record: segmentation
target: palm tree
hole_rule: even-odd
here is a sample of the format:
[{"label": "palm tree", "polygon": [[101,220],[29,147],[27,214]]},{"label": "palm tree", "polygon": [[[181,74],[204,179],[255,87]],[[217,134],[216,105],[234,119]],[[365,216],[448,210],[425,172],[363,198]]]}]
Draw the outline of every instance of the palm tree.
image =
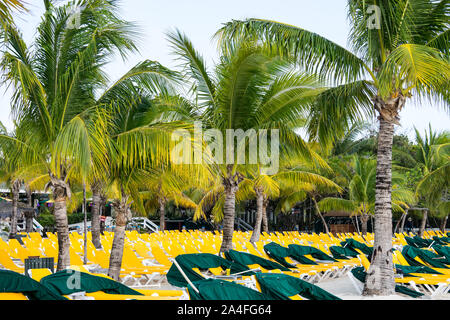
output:
[{"label": "palm tree", "polygon": [[391,176],[392,139],[395,125],[399,123],[399,113],[405,105],[407,99],[413,95],[419,100],[429,98],[434,100],[448,102],[448,82],[450,71],[448,59],[449,48],[448,33],[449,4],[446,0],[438,1],[424,0],[418,1],[398,0],[366,1],[348,0],[348,14],[351,25],[350,39],[351,51],[317,34],[294,26],[268,20],[252,19],[228,22],[217,34],[224,46],[228,47],[243,38],[255,37],[284,55],[294,56],[303,67],[333,81],[334,86],[320,95],[311,113],[309,134],[329,145],[337,134],[342,133],[351,119],[359,119],[365,114],[373,114],[376,110],[380,124],[378,137],[375,220],[375,248],[364,291],[364,295],[393,295],[395,284],[392,257]]},{"label": "palm tree", "polygon": [[[430,123],[428,133],[426,129],[423,137],[415,127],[416,143],[414,146],[414,152],[411,158],[411,167],[408,171],[412,173],[415,172],[418,177],[412,183],[415,189],[419,183],[419,181],[441,166],[445,165],[448,155],[444,153],[447,149],[450,139],[449,133],[444,131],[439,133],[433,130]],[[435,210],[436,200],[430,192],[430,190],[420,189],[415,191],[423,208],[422,213],[422,221],[419,230],[419,235],[422,235],[425,228],[429,213],[435,213],[442,217],[442,213],[438,210]],[[407,218],[405,214],[400,221],[403,221]]]},{"label": "palm tree", "polygon": [[[6,32],[6,48],[1,64],[6,80],[13,89],[12,107],[18,127],[17,135],[28,163],[39,168],[38,173],[46,172],[47,188],[52,190],[55,207],[54,211],[58,236],[59,250],[57,270],[65,269],[70,263],[66,200],[71,198],[70,180],[79,177],[87,178],[95,167],[107,167],[103,156],[106,152],[105,139],[105,123],[107,116],[97,103],[105,96],[95,99],[95,91],[106,84],[106,77],[101,68],[112,54],[118,52],[124,56],[136,47],[131,38],[134,34],[134,29],[130,24],[121,20],[117,15],[115,2],[98,0],[94,2],[86,1],[79,1],[56,8],[50,1],[44,1],[46,12],[37,30],[37,34],[33,46],[26,45],[17,29],[13,26],[8,26]],[[72,5],[78,5],[80,9],[80,25],[76,30],[69,25]],[[95,162],[99,166],[91,166]]]},{"label": "palm tree", "polygon": [[100,211],[101,197],[102,187],[103,181],[94,178],[90,184],[90,188],[92,192],[92,196],[91,219],[91,237],[93,245],[97,249],[101,249],[102,245],[100,239]]},{"label": "palm tree", "polygon": [[8,133],[6,128],[0,121],[0,135],[3,139],[0,142],[0,151],[2,155],[1,162],[1,181],[6,182],[10,187],[12,198],[12,207],[9,238],[13,239],[17,237],[18,207],[20,189],[23,182],[20,176],[21,162],[20,149],[14,141],[16,138],[14,133]]},{"label": "palm tree", "polygon": [[[348,199],[332,197],[325,198],[318,202],[318,206],[322,211],[339,210],[349,211],[354,215],[361,215],[361,230],[362,234],[367,234],[367,225],[370,215],[374,214],[375,202],[375,196],[376,164],[374,159],[355,156],[353,162],[354,174],[348,186]],[[394,186],[392,190],[392,202],[394,211],[404,212],[403,206],[408,208],[408,204],[414,204],[415,201],[413,192],[401,186],[402,177],[394,174],[393,181]]]},{"label": "palm tree", "polygon": [[[135,212],[145,215],[144,199],[149,195],[149,187],[157,185],[155,177],[158,177],[157,168],[170,166],[170,153],[175,144],[171,139],[173,130],[181,128],[189,128],[189,125],[178,119],[177,106],[170,107],[167,102],[176,100],[175,96],[170,94],[175,91],[172,85],[176,83],[176,75],[158,64],[159,68],[154,70],[152,86],[137,85],[133,76],[123,80],[121,85],[111,89],[109,96],[113,97],[104,107],[109,109],[111,116],[108,128],[109,135],[107,144],[110,146],[108,150],[109,167],[107,171],[109,178],[106,183],[110,198],[114,199],[112,203],[116,213],[114,237],[111,251],[108,275],[114,279],[119,279],[121,267],[126,223],[132,206]],[[128,92],[129,100],[115,99],[123,92]],[[183,168],[174,169],[175,173],[182,172]]]},{"label": "palm tree", "polygon": [[[284,166],[279,172],[273,175],[269,175],[261,174],[260,170],[250,170],[246,173],[246,177],[242,183],[249,183],[252,187],[242,188],[242,196],[239,191],[239,198],[245,198],[256,197],[256,202],[257,208],[255,226],[249,242],[258,242],[260,234],[263,216],[266,208],[268,199],[277,199],[288,190],[290,195],[295,194],[298,196],[302,193],[305,199],[308,194],[312,194],[314,190],[323,189],[333,192],[338,192],[342,189],[332,181],[314,172],[314,170],[309,169],[304,166],[288,167]],[[289,159],[289,162],[299,162],[292,159]],[[297,197],[296,201],[293,205],[299,201]],[[290,197],[291,200],[296,197]],[[247,191],[251,191],[250,195]]]},{"label": "palm tree", "polygon": [[417,187],[417,193],[421,194],[427,197],[427,201],[430,205],[431,210],[435,211],[437,216],[440,216],[443,220],[441,224],[440,228],[444,233],[449,213],[449,204],[450,202],[448,193],[449,183],[448,178],[450,171],[450,165],[448,160],[444,165],[431,172],[420,181]]},{"label": "palm tree", "polygon": [[[280,141],[290,145],[295,152],[311,159],[313,155],[306,144],[292,129],[300,126],[298,119],[306,107],[321,90],[313,77],[294,71],[290,63],[279,58],[275,55],[269,54],[255,42],[246,42],[238,43],[228,52],[221,53],[220,61],[212,71],[208,70],[203,59],[184,35],[177,31],[169,34],[169,39],[176,55],[182,63],[183,71],[192,87],[198,107],[201,111],[200,121],[204,132],[210,129],[214,130],[214,139],[218,133],[222,138],[235,129],[247,133],[261,129],[278,129]],[[236,194],[244,178],[241,172],[244,165],[237,163],[238,154],[252,156],[243,149],[227,148],[229,153],[225,162],[223,158],[227,150],[215,151],[215,157],[210,170],[218,177],[223,188],[223,239],[220,251],[224,252],[232,248],[232,239],[234,227]],[[249,139],[244,138],[243,142],[238,142],[238,146],[243,148],[249,145]]]},{"label": "palm tree", "polygon": [[448,131],[440,132],[433,131],[430,123],[428,133],[425,129],[425,134],[423,138],[419,132],[415,127],[416,143],[415,147],[416,151],[415,161],[415,165],[421,169],[421,173],[425,176],[438,167],[447,160],[445,156],[441,151],[447,151],[443,148],[447,147],[450,142],[450,134]]},{"label": "palm tree", "polygon": [[197,205],[183,191],[188,189],[190,185],[187,181],[193,177],[189,175],[190,171],[188,168],[180,172],[178,170],[174,170],[169,166],[165,166],[161,168],[151,168],[150,172],[150,183],[144,186],[146,191],[140,192],[145,202],[146,209],[155,208],[159,209],[160,219],[160,231],[165,231],[165,212],[166,204],[170,201],[174,201],[175,205],[190,209],[196,209]]}]

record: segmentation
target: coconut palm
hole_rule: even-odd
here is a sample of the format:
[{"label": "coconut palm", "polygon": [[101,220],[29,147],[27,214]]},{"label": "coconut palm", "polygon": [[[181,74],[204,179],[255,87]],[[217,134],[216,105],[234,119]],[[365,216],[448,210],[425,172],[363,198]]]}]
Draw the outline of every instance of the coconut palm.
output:
[{"label": "coconut palm", "polygon": [[151,168],[150,173],[150,183],[144,186],[146,191],[140,193],[144,199],[146,209],[158,209],[160,217],[160,231],[165,231],[165,209],[168,202],[173,201],[176,206],[181,206],[185,208],[195,210],[197,206],[195,202],[190,199],[191,198],[183,192],[189,188],[190,184],[189,180],[191,179],[190,170],[187,168],[181,172],[178,170],[171,170],[170,166],[165,166],[158,168]]},{"label": "coconut palm", "polygon": [[[447,159],[446,151],[449,143],[449,136],[448,132],[443,132],[439,133],[432,130],[431,125],[429,125],[429,132],[425,131],[425,135],[423,137],[416,128],[415,131],[416,143],[413,147],[413,153],[409,158],[410,168],[406,168],[406,171],[418,176],[410,182],[416,189],[419,181],[433,171],[446,163]],[[436,211],[434,207],[436,206],[435,199],[429,191],[422,188],[420,190],[416,190],[416,194],[422,207],[422,221],[419,228],[419,235],[422,235],[425,228],[429,213],[444,217],[444,215],[438,210]],[[404,223],[407,212],[401,218],[397,224],[397,226]],[[430,204],[430,199],[433,199]]]},{"label": "coconut palm", "polygon": [[428,212],[442,219],[441,229],[445,229],[448,213],[448,167],[450,159],[449,150],[449,136],[448,132],[437,133],[432,131],[431,125],[427,134],[426,131],[424,139],[416,129],[417,150],[416,155],[416,165],[419,169],[423,178],[417,183],[416,194],[421,199],[428,210],[424,211],[421,225],[419,229],[419,235],[422,235],[425,228]]},{"label": "coconut palm", "polygon": [[[201,115],[199,119],[206,137],[206,130],[214,130],[210,141],[215,141],[217,135],[223,138],[232,130],[241,130],[246,133],[262,129],[278,129],[280,141],[294,145],[292,149],[306,157],[313,158],[312,154],[305,142],[292,129],[300,126],[298,119],[304,119],[304,115],[300,117],[307,104],[312,102],[314,96],[320,92],[320,88],[315,78],[295,71],[290,63],[279,58],[273,54],[269,54],[255,42],[240,42],[227,52],[223,52],[218,63],[212,71],[207,68],[203,59],[193,47],[187,37],[178,31],[169,34],[169,40],[177,57],[182,63],[183,71],[192,87]],[[238,148],[228,149],[227,162],[223,158],[227,150],[215,150],[211,170],[221,182],[223,189],[223,240],[220,252],[231,250],[235,216],[236,193],[243,179],[241,171],[243,163],[237,164],[238,154],[252,157],[243,148],[250,144],[249,139],[238,142]]]},{"label": "coconut palm", "polygon": [[7,183],[10,187],[12,198],[12,207],[9,238],[13,239],[17,237],[18,204],[20,188],[22,185],[22,181],[18,175],[18,172],[20,168],[20,153],[17,152],[17,146],[13,139],[15,139],[14,134],[8,133],[6,128],[0,121],[0,134],[4,139],[0,141],[1,153],[1,181]]},{"label": "coconut palm", "polygon": [[[290,200],[295,198],[294,193],[297,197],[294,205],[305,198],[315,190],[326,189],[330,192],[338,192],[342,189],[332,181],[318,174],[309,168],[299,166],[291,167],[284,166],[278,173],[271,175],[262,174],[257,168],[248,171],[245,175],[245,180],[241,183],[251,183],[251,188],[245,188],[239,191],[239,198],[245,198],[256,197],[256,202],[257,208],[255,226],[251,237],[250,242],[258,242],[261,230],[263,216],[266,210],[268,199],[276,199],[288,193],[291,195]],[[300,200],[298,199],[300,195],[305,196]],[[251,194],[244,194],[250,190]],[[284,211],[284,207],[279,211]],[[288,162],[294,162],[292,159]],[[295,162],[300,163],[297,159]]]},{"label": "coconut palm", "polygon": [[449,181],[448,177],[450,173],[450,164],[448,160],[445,164],[426,175],[418,184],[416,192],[426,197],[431,211],[434,211],[436,216],[442,218],[440,229],[444,232],[450,210],[450,202],[448,188],[449,190]]},{"label": "coconut palm", "polygon": [[[348,186],[348,199],[333,197],[327,197],[318,202],[318,206],[322,211],[339,210],[349,211],[354,215],[359,215],[361,220],[361,230],[362,234],[367,234],[367,225],[370,215],[374,215],[375,200],[376,161],[373,159],[355,156],[353,162],[354,174]],[[404,212],[404,208],[409,208],[407,206],[415,203],[414,193],[411,191],[401,186],[402,177],[398,175],[394,175],[393,180],[392,199],[393,211]]]},{"label": "coconut palm", "polygon": [[303,67],[333,81],[335,85],[320,96],[310,118],[310,135],[329,144],[349,123],[349,119],[358,119],[367,114],[378,113],[380,122],[377,153],[377,169],[375,223],[375,248],[364,291],[365,295],[388,295],[393,293],[395,285],[392,259],[391,226],[391,167],[392,139],[395,125],[399,123],[399,113],[405,105],[407,99],[414,95],[420,102],[427,98],[437,101],[448,102],[448,81],[450,73],[448,55],[449,51],[448,28],[449,5],[448,1],[419,0],[415,1],[401,0],[366,1],[348,0],[348,12],[351,28],[349,39],[351,46],[349,50],[317,34],[294,26],[272,21],[257,19],[229,22],[218,32],[218,36],[225,47],[232,46],[234,42],[243,38],[256,37],[281,53],[294,56]]},{"label": "coconut palm", "polygon": [[421,136],[420,132],[415,128],[416,142],[416,147],[415,145],[416,152],[415,159],[415,166],[420,167],[422,175],[426,175],[435,170],[447,160],[447,154],[443,152],[448,150],[448,146],[450,143],[450,132],[446,131],[442,132],[437,132],[433,130],[430,123],[428,133],[425,129],[425,135]]},{"label": "coconut palm", "polygon": [[[108,139],[110,147],[108,151],[109,164],[107,185],[109,190],[109,197],[114,199],[112,203],[116,213],[114,237],[111,251],[108,275],[114,279],[118,279],[121,268],[126,223],[132,206],[134,211],[146,216],[144,204],[145,198],[159,186],[164,188],[160,194],[166,198],[181,190],[172,178],[168,184],[168,170],[171,164],[171,151],[175,145],[172,139],[172,134],[175,129],[187,129],[191,126],[181,120],[185,114],[190,114],[185,108],[190,108],[190,104],[182,104],[183,99],[170,94],[174,91],[172,78],[176,79],[175,75],[165,68],[152,87],[137,86],[135,79],[131,78],[123,81],[121,86],[117,86],[110,91],[109,95],[116,98],[123,91],[130,93],[130,98],[127,102],[122,99],[111,99],[109,104],[103,106],[110,109],[111,116],[108,128],[109,135]],[[173,167],[174,174],[182,172],[185,168]],[[158,183],[158,178],[162,179],[165,183]]]}]

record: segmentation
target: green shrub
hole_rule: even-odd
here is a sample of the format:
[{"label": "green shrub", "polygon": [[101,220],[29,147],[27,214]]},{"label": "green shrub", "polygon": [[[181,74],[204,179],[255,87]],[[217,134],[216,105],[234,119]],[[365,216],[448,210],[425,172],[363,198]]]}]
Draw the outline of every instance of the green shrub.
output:
[{"label": "green shrub", "polygon": [[55,219],[54,215],[47,213],[43,213],[42,215],[41,213],[37,219],[37,220],[42,226],[47,228],[51,228],[55,226]]},{"label": "green shrub", "polygon": [[[55,218],[53,214],[47,213],[41,213],[37,219],[40,224],[44,227],[54,227],[55,225]],[[82,213],[71,213],[73,214],[68,214],[68,225],[72,224],[79,223],[84,221],[84,214]],[[91,218],[91,214],[87,212],[87,220],[89,221]]]}]

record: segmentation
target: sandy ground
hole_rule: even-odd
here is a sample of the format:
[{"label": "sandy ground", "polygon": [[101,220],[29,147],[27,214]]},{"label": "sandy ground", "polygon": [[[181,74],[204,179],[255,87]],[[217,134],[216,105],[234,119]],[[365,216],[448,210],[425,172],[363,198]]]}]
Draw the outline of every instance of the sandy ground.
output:
[{"label": "sandy ground", "polygon": [[[330,279],[326,280],[314,284],[342,299],[343,300],[450,300],[450,294],[443,296],[437,296],[432,298],[426,295],[416,299],[410,297],[405,295],[399,294],[388,296],[364,296],[360,295],[347,275],[334,279]],[[145,289],[155,289],[176,290],[180,290],[180,288],[174,287],[169,284],[165,283],[158,287],[151,286],[149,287],[145,287]]]},{"label": "sandy ground", "polygon": [[400,294],[396,295],[386,296],[361,296],[352,283],[348,277],[349,276],[345,275],[339,278],[326,280],[314,284],[344,300],[422,300],[450,300],[450,294],[443,295],[434,297],[426,296],[426,295],[416,299]]}]

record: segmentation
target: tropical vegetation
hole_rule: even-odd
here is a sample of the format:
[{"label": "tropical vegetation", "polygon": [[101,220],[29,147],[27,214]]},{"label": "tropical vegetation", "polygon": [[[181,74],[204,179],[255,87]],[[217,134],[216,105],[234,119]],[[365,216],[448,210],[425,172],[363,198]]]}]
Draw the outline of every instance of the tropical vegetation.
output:
[{"label": "tropical vegetation", "polygon": [[[448,32],[449,2],[430,0],[348,1],[348,16],[351,28],[349,50],[311,31],[279,22],[261,19],[233,20],[225,24],[215,35],[218,45],[218,61],[210,67],[182,30],[167,33],[168,43],[179,65],[172,70],[153,60],[143,60],[117,79],[109,79],[105,66],[118,55],[126,62],[130,54],[139,52],[137,26],[120,17],[118,1],[112,0],[78,0],[56,6],[56,1],[44,0],[45,11],[31,43],[26,43],[11,13],[26,10],[21,0],[0,0],[1,40],[0,72],[1,85],[12,89],[11,110],[14,128],[10,133],[0,125],[0,180],[10,189],[13,203],[10,237],[17,236],[17,205],[21,188],[28,190],[29,204],[32,191],[50,191],[51,210],[40,217],[48,225],[54,225],[58,235],[58,271],[70,266],[69,222],[78,217],[75,212],[87,198],[91,198],[92,242],[100,250],[100,213],[108,200],[114,211],[114,237],[110,257],[108,276],[119,279],[124,247],[125,230],[132,216],[158,216],[160,230],[166,230],[166,215],[179,209],[195,220],[209,221],[222,229],[221,253],[230,250],[238,210],[250,202],[256,210],[251,242],[258,241],[260,233],[269,231],[268,211],[279,217],[290,216],[296,207],[308,201],[327,234],[329,229],[323,213],[340,209],[360,218],[362,233],[368,232],[368,219],[374,219],[375,244],[367,279],[364,294],[391,295],[395,288],[392,255],[393,218],[400,221],[416,208],[423,208],[421,231],[426,225],[428,215],[441,220],[441,228],[445,229],[449,212],[449,132],[416,131],[415,141],[395,132],[400,112],[410,100],[437,102],[448,108],[450,69]],[[249,150],[264,141],[270,147],[256,155]],[[367,11],[374,4],[381,10],[375,20]],[[72,14],[74,5],[80,9],[75,27]],[[375,129],[367,123],[376,121]]]}]

